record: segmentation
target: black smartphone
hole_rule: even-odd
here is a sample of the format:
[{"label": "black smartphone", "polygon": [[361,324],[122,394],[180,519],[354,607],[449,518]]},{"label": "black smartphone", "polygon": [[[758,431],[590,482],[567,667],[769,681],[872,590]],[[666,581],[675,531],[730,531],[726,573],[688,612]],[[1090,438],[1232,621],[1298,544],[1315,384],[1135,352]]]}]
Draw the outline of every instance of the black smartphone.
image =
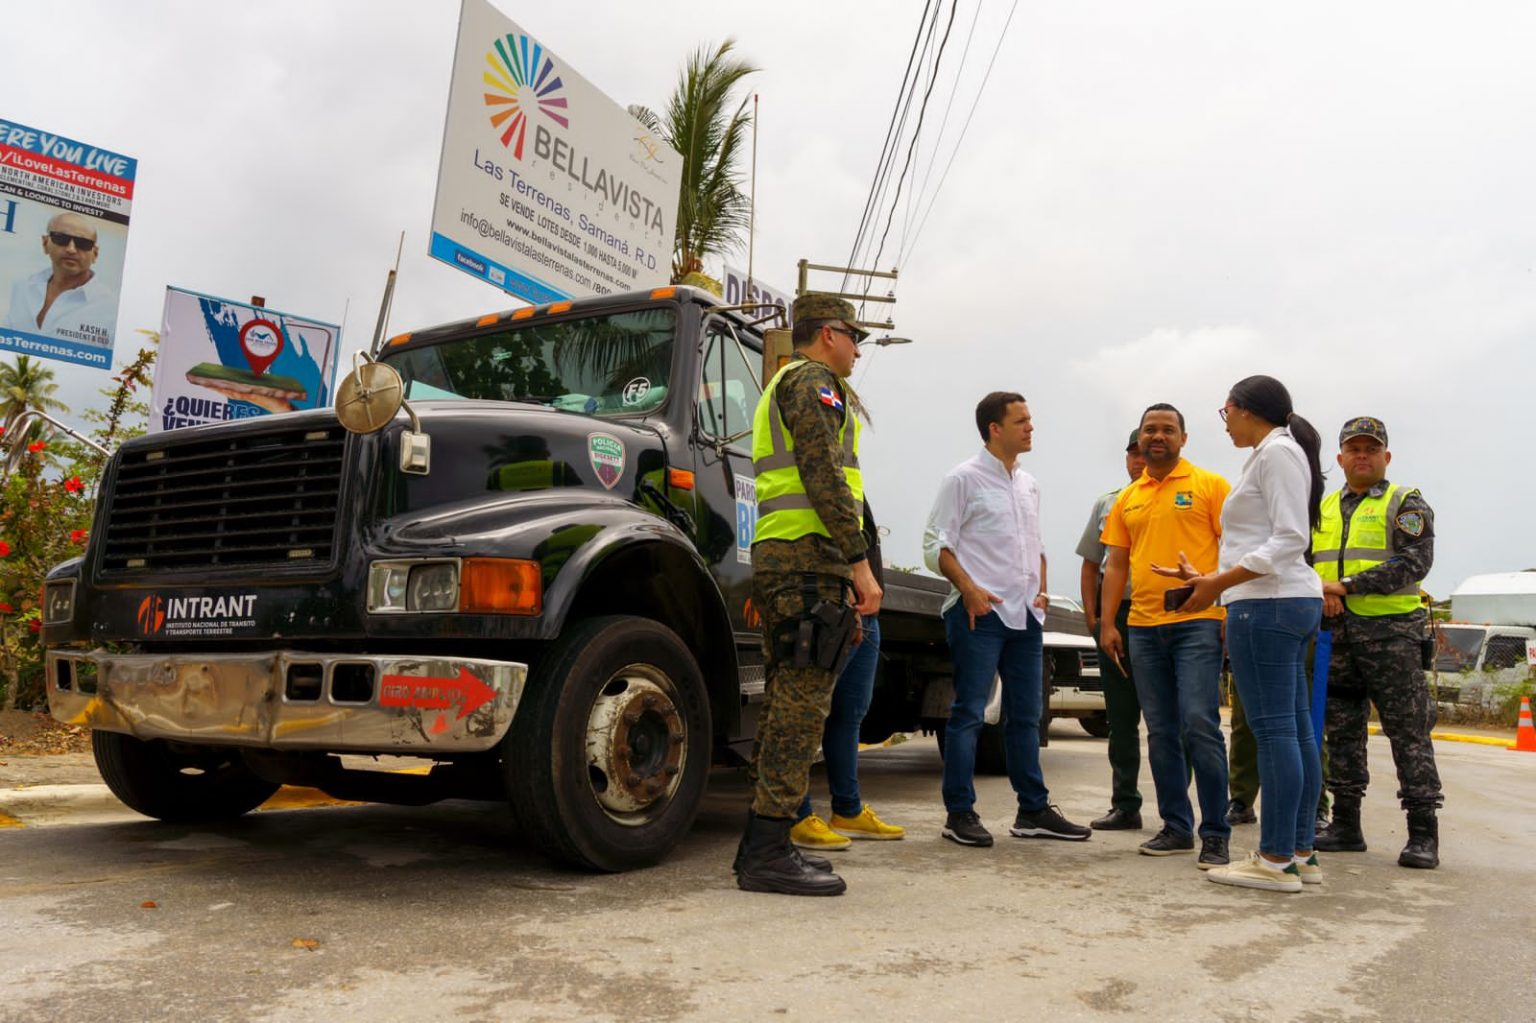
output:
[{"label": "black smartphone", "polygon": [[1191,598],[1195,587],[1191,584],[1168,589],[1164,592],[1163,605],[1165,611],[1177,611],[1187,599]]}]

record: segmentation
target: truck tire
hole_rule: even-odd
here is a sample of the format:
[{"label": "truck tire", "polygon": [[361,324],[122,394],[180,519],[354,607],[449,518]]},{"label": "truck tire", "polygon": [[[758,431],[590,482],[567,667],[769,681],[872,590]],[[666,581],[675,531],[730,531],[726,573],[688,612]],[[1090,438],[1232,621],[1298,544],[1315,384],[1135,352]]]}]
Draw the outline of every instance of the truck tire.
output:
[{"label": "truck tire", "polygon": [[238,749],[211,747],[185,747],[156,740],[146,741],[124,734],[97,730],[92,732],[92,749],[99,772],[112,793],[128,807],[147,816],[171,823],[201,823],[236,818],[261,805],[278,790],[279,785],[261,780],[244,765]]},{"label": "truck tire", "polygon": [[[983,723],[977,738],[976,754],[974,767],[975,773],[983,775],[1006,775],[1007,771],[1003,723],[993,724]],[[936,740],[941,761],[945,754],[947,722],[940,722],[935,731]]]},{"label": "truck tire", "polygon": [[1109,734],[1109,727],[1106,713],[1101,712],[1080,718],[1079,722],[1084,731],[1091,736],[1098,738],[1107,738]]},{"label": "truck tire", "polygon": [[520,827],[548,855],[587,869],[616,872],[658,863],[690,829],[702,799],[710,761],[712,738],[708,698],[698,663],[675,632],[650,619],[611,615],[572,624],[536,664],[503,747],[502,763],[508,793]]}]

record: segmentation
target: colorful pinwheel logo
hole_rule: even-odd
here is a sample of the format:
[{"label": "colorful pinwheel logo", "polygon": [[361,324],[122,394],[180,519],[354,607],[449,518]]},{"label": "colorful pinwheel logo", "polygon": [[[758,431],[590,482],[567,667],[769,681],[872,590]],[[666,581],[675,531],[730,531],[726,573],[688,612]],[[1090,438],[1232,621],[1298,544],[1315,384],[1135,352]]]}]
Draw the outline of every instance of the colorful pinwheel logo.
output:
[{"label": "colorful pinwheel logo", "polygon": [[491,91],[484,93],[484,101],[491,111],[490,124],[501,131],[500,140],[521,161],[528,123],[536,109],[564,128],[570,128],[566,111],[569,103],[563,93],[563,81],[554,71],[554,65],[538,43],[527,36],[509,34],[494,43],[494,48],[485,55],[488,67],[483,76],[483,82]]}]

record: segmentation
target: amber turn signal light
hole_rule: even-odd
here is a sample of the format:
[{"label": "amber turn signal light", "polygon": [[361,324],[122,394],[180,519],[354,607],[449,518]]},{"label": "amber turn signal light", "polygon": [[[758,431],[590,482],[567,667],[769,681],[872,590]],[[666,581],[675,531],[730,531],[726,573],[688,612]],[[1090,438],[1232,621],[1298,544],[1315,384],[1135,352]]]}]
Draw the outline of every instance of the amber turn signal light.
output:
[{"label": "amber turn signal light", "polygon": [[462,563],[460,578],[460,611],[466,613],[492,613],[526,615],[542,614],[542,577],[540,563],[528,560],[495,558],[465,558]]}]

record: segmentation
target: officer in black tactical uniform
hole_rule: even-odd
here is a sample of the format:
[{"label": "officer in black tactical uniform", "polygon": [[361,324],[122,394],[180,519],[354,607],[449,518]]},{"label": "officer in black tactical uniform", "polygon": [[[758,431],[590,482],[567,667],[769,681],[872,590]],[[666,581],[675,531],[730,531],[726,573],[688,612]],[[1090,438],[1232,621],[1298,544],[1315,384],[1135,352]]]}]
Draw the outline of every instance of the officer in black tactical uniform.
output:
[{"label": "officer in black tactical uniform", "polygon": [[1324,581],[1324,628],[1333,634],[1326,707],[1327,785],[1334,795],[1334,821],[1316,837],[1318,851],[1365,851],[1366,845],[1360,824],[1360,805],[1369,780],[1366,752],[1369,704],[1374,704],[1392,748],[1399,781],[1398,795],[1408,819],[1409,839],[1398,860],[1401,866],[1428,869],[1439,865],[1437,811],[1443,800],[1430,734],[1437,712],[1424,677],[1423,650],[1428,618],[1418,591],[1433,562],[1434,514],[1417,489],[1388,482],[1385,471],[1391,459],[1386,428],[1378,418],[1358,416],[1341,429],[1338,463],[1346,474],[1346,487],[1324,498],[1321,524],[1312,537],[1314,566]]},{"label": "officer in black tactical uniform", "polygon": [[754,801],[735,864],[738,886],[745,890],[801,895],[838,895],[847,887],[825,859],[799,852],[788,836],[809,785],[809,770],[820,742],[838,672],[857,638],[858,616],[877,614],[882,593],[868,562],[861,524],[863,485],[858,460],[861,423],[850,407],[852,397],[846,385],[866,332],[858,327],[851,303],[824,295],[800,295],[793,305],[795,357],[768,382],[754,415],[753,450],[758,516],[752,549],[753,603],[763,622],[766,688],[753,767]]}]

